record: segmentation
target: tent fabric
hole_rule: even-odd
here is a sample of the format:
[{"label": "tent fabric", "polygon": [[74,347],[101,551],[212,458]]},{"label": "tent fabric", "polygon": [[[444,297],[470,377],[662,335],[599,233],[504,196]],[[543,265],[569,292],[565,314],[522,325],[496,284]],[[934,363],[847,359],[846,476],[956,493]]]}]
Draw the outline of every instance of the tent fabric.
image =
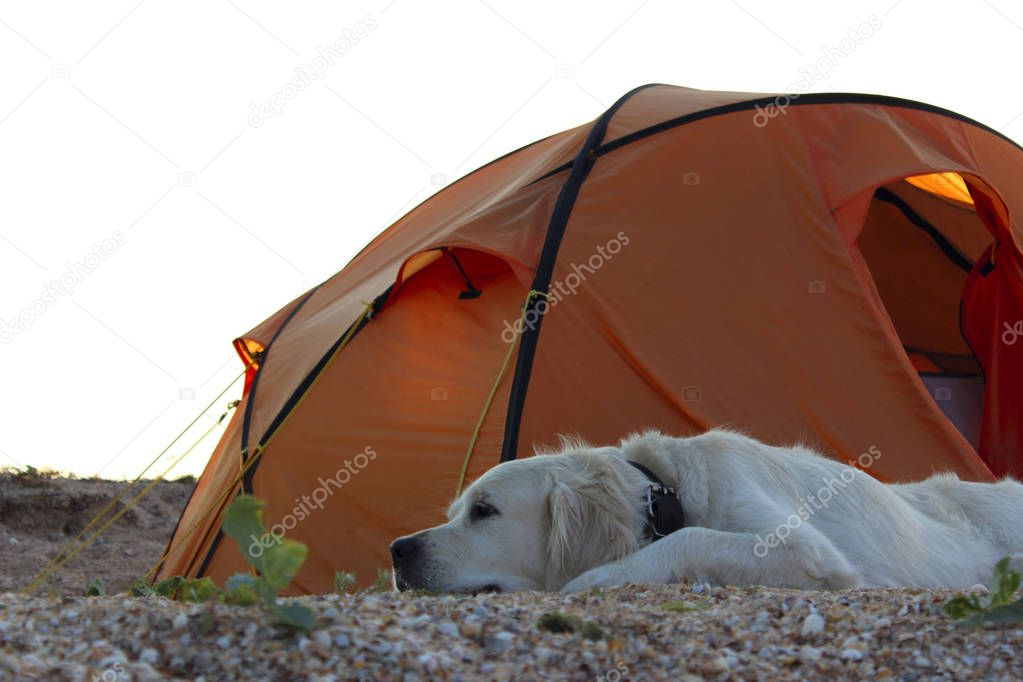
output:
[{"label": "tent fabric", "polygon": [[[771,442],[804,442],[843,462],[874,451],[867,472],[884,481],[914,480],[942,470],[982,482],[1009,473],[1021,476],[1023,343],[1001,343],[1003,325],[1023,318],[1023,231],[1013,217],[1023,214],[1023,150],[1002,135],[960,115],[916,102],[868,95],[825,94],[796,97],[710,92],[653,84],[630,92],[599,119],[510,153],[443,189],[384,231],[335,276],[286,305],[235,342],[248,371],[245,395],[185,509],[158,577],[209,575],[219,581],[245,566],[237,547],[219,532],[224,508],[239,490],[267,499],[267,522],[311,549],[293,587],[295,594],[328,591],[336,570],[356,571],[363,585],[389,563],[387,546],[392,538],[442,521],[481,414],[482,428],[468,455],[470,480],[503,459],[526,456],[566,432],[603,444],[648,427],[683,436],[723,425]],[[499,374],[511,344],[512,366]],[[481,411],[497,381],[491,409]]]}]

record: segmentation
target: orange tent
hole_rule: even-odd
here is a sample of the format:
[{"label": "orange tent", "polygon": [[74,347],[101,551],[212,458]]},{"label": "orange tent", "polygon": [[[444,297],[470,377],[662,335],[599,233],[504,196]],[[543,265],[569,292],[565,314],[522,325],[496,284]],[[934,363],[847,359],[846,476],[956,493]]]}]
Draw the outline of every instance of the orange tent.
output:
[{"label": "orange tent", "polygon": [[248,371],[245,395],[180,519],[160,574],[224,577],[245,568],[239,550],[220,532],[222,510],[241,489],[268,500],[268,524],[309,546],[309,558],[293,584],[297,593],[330,591],[335,570],[356,570],[363,584],[389,562],[389,540],[440,521],[466,466],[467,479],[567,432],[604,444],[646,427],[681,436],[725,424],[772,443],[803,441],[842,461],[859,462],[882,481],[916,479],[945,470],[976,481],[1023,471],[1023,228],[1023,149],[1001,134],[961,115],[913,101],[856,94],[768,96],[653,85],[630,91],[596,121],[533,143],[477,170],[427,200],[382,233],[335,276],[292,302],[235,342]]}]

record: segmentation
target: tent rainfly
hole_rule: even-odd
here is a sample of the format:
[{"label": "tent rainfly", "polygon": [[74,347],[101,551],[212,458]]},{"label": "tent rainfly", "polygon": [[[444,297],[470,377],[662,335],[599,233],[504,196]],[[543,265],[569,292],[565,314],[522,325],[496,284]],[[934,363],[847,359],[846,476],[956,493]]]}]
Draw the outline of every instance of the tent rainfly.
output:
[{"label": "tent rainfly", "polygon": [[604,444],[646,427],[681,436],[727,425],[770,443],[803,441],[884,481],[912,480],[943,470],[979,482],[1023,472],[1023,150],[989,127],[947,110],[908,100],[857,94],[758,95],[651,85],[630,91],[594,122],[545,138],[491,162],[432,196],[379,235],[340,272],[290,303],[234,342],[247,370],[244,396],[179,521],[158,575],[212,576],[217,582],[246,567],[236,544],[222,536],[223,511],[235,494],[245,491],[267,500],[267,524],[310,547],[308,559],[291,587],[295,594],[330,591],[336,570],[356,571],[363,585],[389,563],[389,540],[442,520],[446,503],[466,479],[568,433]]}]

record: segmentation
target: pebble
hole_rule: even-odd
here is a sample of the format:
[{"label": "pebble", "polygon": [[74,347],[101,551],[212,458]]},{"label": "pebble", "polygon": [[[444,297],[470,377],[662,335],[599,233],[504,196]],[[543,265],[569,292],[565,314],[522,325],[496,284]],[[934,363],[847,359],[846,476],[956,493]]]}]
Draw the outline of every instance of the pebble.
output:
[{"label": "pebble", "polygon": [[801,633],[803,637],[806,637],[818,634],[824,631],[825,623],[825,619],[818,613],[810,613],[805,619],[802,624]]},{"label": "pebble", "polygon": [[[486,638],[485,648],[489,653],[496,654],[502,654],[508,651],[511,647],[514,640],[514,635],[506,631],[501,631]],[[584,659],[586,654],[591,652],[584,652]]]},{"label": "pebble", "polygon": [[721,656],[717,656],[711,660],[708,667],[709,667],[711,671],[720,673],[728,671],[729,667],[728,663],[725,657]]},{"label": "pebble", "polygon": [[435,657],[432,653],[424,653],[417,658],[417,662],[425,669],[429,672],[432,673],[436,671],[439,666]]}]

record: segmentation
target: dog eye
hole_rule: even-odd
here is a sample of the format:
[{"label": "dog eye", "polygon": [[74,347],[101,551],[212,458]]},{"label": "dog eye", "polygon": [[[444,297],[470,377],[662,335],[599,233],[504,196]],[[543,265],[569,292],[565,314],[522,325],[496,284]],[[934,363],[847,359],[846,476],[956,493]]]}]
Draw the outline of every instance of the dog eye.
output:
[{"label": "dog eye", "polygon": [[471,518],[475,520],[493,516],[498,514],[498,510],[492,506],[484,502],[475,502],[471,509]]}]

